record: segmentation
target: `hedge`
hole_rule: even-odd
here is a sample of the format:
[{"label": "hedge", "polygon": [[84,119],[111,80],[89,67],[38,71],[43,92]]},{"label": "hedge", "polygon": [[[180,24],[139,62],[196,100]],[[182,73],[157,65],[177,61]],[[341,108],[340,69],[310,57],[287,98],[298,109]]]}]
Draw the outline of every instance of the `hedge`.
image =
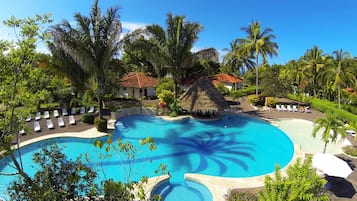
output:
[{"label": "hedge", "polygon": [[82,122],[85,123],[90,124],[94,124],[94,118],[95,118],[94,114],[83,114],[81,117]]},{"label": "hedge", "polygon": [[100,117],[96,117],[98,118],[95,118],[94,123],[96,127],[99,132],[105,132],[107,129],[107,120],[105,119],[101,119]]},{"label": "hedge", "polygon": [[353,122],[357,123],[357,115],[351,113],[347,111],[338,109],[338,105],[330,101],[326,100],[322,100],[317,98],[305,97],[301,95],[298,95],[288,94],[288,98],[289,98],[296,101],[307,103],[309,103],[311,107],[319,111],[324,113],[328,112],[328,111],[336,114],[342,121],[347,122],[353,123]]}]

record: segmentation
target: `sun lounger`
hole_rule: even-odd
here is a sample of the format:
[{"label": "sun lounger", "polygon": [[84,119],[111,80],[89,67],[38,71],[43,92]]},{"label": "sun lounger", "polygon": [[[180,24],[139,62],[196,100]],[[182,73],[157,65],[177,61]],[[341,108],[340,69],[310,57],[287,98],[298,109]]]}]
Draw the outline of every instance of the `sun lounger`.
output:
[{"label": "sun lounger", "polygon": [[287,105],[287,111],[289,112],[293,112],[293,110],[291,106],[292,105]]},{"label": "sun lounger", "polygon": [[287,111],[286,107],[283,105],[279,106],[281,107],[282,111]]},{"label": "sun lounger", "polygon": [[21,129],[19,132],[20,135],[26,135],[26,133],[24,129]]},{"label": "sun lounger", "polygon": [[39,112],[37,112],[35,118],[35,120],[40,120],[41,118],[41,113]]},{"label": "sun lounger", "polygon": [[306,107],[305,108],[305,112],[307,113],[311,113],[310,107],[308,106]]},{"label": "sun lounger", "polygon": [[94,112],[94,108],[95,107],[91,106],[88,111],[88,113],[93,113]]},{"label": "sun lounger", "polygon": [[68,114],[68,113],[66,108],[62,108],[62,114],[63,116],[67,116]]},{"label": "sun lounger", "polygon": [[85,112],[85,107],[80,107],[80,114],[84,114]]},{"label": "sun lounger", "polygon": [[34,124],[34,131],[38,132],[41,131],[40,123],[37,121],[35,121]]},{"label": "sun lounger", "polygon": [[293,108],[293,112],[298,112],[297,106],[295,105],[294,104],[292,110]]},{"label": "sun lounger", "polygon": [[77,108],[73,107],[71,109],[71,115],[75,115],[76,113],[76,109]]},{"label": "sun lounger", "polygon": [[44,113],[44,117],[45,119],[49,119],[50,118],[49,111],[45,111]]},{"label": "sun lounger", "polygon": [[46,122],[46,124],[49,129],[53,129],[54,127],[54,126],[51,119],[47,119]]},{"label": "sun lounger", "polygon": [[280,104],[279,106],[277,103],[276,108],[279,112],[282,111],[281,106],[280,108]]},{"label": "sun lounger", "polygon": [[30,113],[26,118],[25,120],[26,122],[30,122],[32,119],[32,117]]},{"label": "sun lounger", "polygon": [[73,115],[70,115],[69,118],[69,123],[72,125],[76,124],[75,119]]},{"label": "sun lounger", "polygon": [[58,126],[63,127],[65,126],[64,121],[62,117],[60,117],[56,120],[58,120]]},{"label": "sun lounger", "polygon": [[59,117],[59,113],[58,110],[54,110],[53,113],[54,117],[57,117],[55,118]]}]

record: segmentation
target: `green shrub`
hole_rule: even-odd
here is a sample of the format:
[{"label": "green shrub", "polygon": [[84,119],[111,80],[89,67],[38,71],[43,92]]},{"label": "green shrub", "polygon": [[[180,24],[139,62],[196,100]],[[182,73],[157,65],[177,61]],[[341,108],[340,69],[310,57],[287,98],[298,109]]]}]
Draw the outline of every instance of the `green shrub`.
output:
[{"label": "green shrub", "polygon": [[118,201],[116,200],[125,201],[130,201],[135,198],[134,197],[134,196],[130,191],[127,185],[118,181],[120,182],[116,182],[112,180],[106,180],[104,184],[104,199],[110,201]]},{"label": "green shrub", "polygon": [[342,148],[345,154],[346,153],[348,155],[355,157],[357,157],[357,148],[351,145],[352,146],[347,146]]},{"label": "green shrub", "polygon": [[156,94],[160,94],[164,90],[174,91],[174,83],[172,78],[164,78],[160,80],[160,83],[158,87],[156,87]]},{"label": "green shrub", "polygon": [[229,94],[229,90],[230,91],[223,83],[218,83],[216,86],[216,88],[220,94],[224,96]]},{"label": "green shrub", "polygon": [[82,122],[85,123],[90,124],[94,124],[94,118],[95,120],[94,114],[83,114],[81,117]]},{"label": "green shrub", "polygon": [[97,117],[96,119],[95,117],[94,123],[96,127],[99,132],[105,132],[107,129],[107,120],[105,119],[103,119],[99,117]]},{"label": "green shrub", "polygon": [[259,98],[255,95],[250,95],[247,97],[250,104],[251,103],[253,105],[257,105],[258,101],[259,103]]},{"label": "green shrub", "polygon": [[270,107],[272,107],[276,104],[275,97],[265,97],[265,106]]},{"label": "green shrub", "polygon": [[251,87],[246,87],[242,89],[230,91],[230,95],[234,98],[237,98],[253,94],[255,94],[255,86],[249,86]]},{"label": "green shrub", "polygon": [[312,108],[319,111],[324,113],[329,112],[334,113],[338,116],[340,120],[345,121],[343,122],[357,123],[357,115],[355,115],[345,110],[339,110],[337,104],[327,100],[323,100],[316,98],[305,97],[301,95],[295,95],[289,94],[288,96],[290,99],[302,102],[309,103]]},{"label": "green shrub", "polygon": [[240,191],[236,190],[229,190],[227,195],[225,195],[225,200],[228,201],[257,201],[258,199],[258,198],[255,194],[247,192]]},{"label": "green shrub", "polygon": [[174,99],[174,93],[172,91],[168,90],[162,90],[160,94],[158,94],[158,97],[161,102],[165,102],[167,106],[168,105],[171,105],[173,103]]}]

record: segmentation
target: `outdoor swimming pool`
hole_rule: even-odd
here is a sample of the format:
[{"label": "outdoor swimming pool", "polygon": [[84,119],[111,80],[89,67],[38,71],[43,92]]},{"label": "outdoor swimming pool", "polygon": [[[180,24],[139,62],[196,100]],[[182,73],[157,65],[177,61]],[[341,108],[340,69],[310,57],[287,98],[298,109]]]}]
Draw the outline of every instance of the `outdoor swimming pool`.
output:
[{"label": "outdoor swimming pool", "polygon": [[[32,155],[44,146],[57,143],[69,157],[74,158],[82,154],[88,154],[89,160],[88,164],[98,170],[99,179],[111,178],[115,180],[121,180],[128,177],[130,171],[131,180],[139,180],[144,175],[151,177],[156,176],[155,170],[161,163],[166,165],[171,177],[170,182],[184,182],[184,173],[195,173],[226,177],[248,177],[261,175],[273,172],[277,163],[282,167],[286,166],[292,158],[294,152],[293,143],[287,135],[275,127],[263,121],[253,118],[237,115],[228,115],[217,120],[207,121],[200,121],[189,118],[177,121],[167,121],[157,117],[145,116],[130,116],[121,118],[116,122],[115,139],[122,138],[123,142],[127,140],[138,146],[138,140],[149,136],[153,137],[158,150],[150,151],[143,149],[137,152],[135,161],[127,160],[123,154],[115,153],[112,158],[102,159],[103,172],[99,162],[101,152],[93,146],[94,139],[68,138],[57,138],[38,142],[22,148],[23,159],[25,166],[25,170],[33,175],[37,168],[32,166]],[[15,172],[8,163],[8,159],[2,159],[0,166],[0,172]],[[1,175],[0,187],[3,192],[6,185],[15,178]]]}]

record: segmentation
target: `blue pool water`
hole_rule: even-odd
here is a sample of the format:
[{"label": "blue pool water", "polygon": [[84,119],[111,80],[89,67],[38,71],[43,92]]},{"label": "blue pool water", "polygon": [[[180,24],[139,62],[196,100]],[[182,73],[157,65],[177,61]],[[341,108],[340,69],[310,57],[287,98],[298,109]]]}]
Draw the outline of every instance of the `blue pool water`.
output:
[{"label": "blue pool water", "polygon": [[[294,150],[292,141],[279,129],[261,120],[239,115],[229,115],[213,121],[199,121],[189,118],[177,121],[166,121],[158,117],[144,116],[130,116],[121,118],[116,122],[115,139],[120,138],[124,141],[129,141],[139,146],[137,141],[148,136],[152,136],[158,149],[153,151],[143,148],[137,152],[135,161],[130,161],[122,154],[115,152],[111,158],[103,159],[102,163],[99,163],[100,154],[106,153],[93,146],[95,139],[65,138],[56,138],[35,143],[22,148],[23,162],[26,171],[33,175],[36,171],[36,166],[33,166],[32,155],[39,151],[40,147],[46,146],[55,143],[64,148],[64,153],[71,158],[75,158],[82,154],[87,154],[89,159],[87,163],[98,171],[100,180],[111,178],[115,180],[125,180],[129,178],[133,180],[139,180],[143,174],[150,177],[156,176],[155,171],[160,164],[165,164],[171,175],[170,182],[184,182],[184,173],[196,173],[227,177],[248,177],[261,175],[273,172],[277,163],[282,167],[286,166],[292,158]],[[0,172],[15,172],[8,163],[10,159],[6,158],[0,161]],[[0,192],[6,190],[6,185],[15,177],[0,176]],[[103,141],[107,137],[102,137]]]},{"label": "blue pool water", "polygon": [[211,201],[213,200],[212,195],[208,189],[203,185],[196,182],[189,180],[184,181],[186,182],[179,182],[173,183],[169,180],[161,182],[154,188],[152,192],[152,196],[157,195],[161,195],[164,200],[175,201],[189,200],[192,201]]}]

